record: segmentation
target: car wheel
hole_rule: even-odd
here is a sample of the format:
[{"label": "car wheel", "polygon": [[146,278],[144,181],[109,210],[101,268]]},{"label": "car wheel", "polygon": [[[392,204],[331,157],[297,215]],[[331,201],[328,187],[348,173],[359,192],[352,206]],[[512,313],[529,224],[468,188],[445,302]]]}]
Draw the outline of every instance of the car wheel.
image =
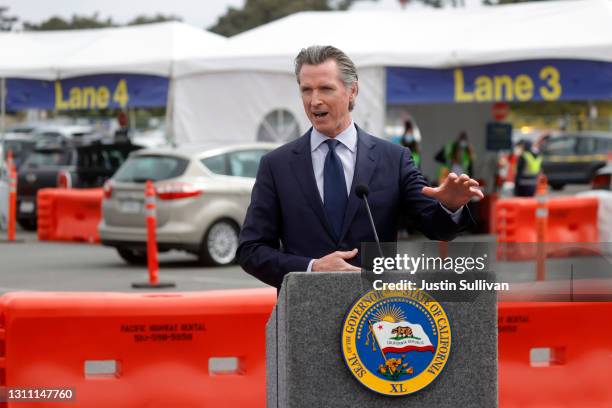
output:
[{"label": "car wheel", "polygon": [[17,219],[17,222],[21,228],[27,231],[36,231],[37,227],[37,225],[36,220],[28,219]]},{"label": "car wheel", "polygon": [[553,183],[552,182],[551,187],[554,191],[559,191],[563,190],[565,184]]},{"label": "car wheel", "polygon": [[145,250],[136,250],[128,248],[117,248],[117,251],[120,257],[127,263],[131,265],[147,265],[147,254]]},{"label": "car wheel", "polygon": [[235,261],[239,238],[239,228],[233,221],[225,219],[215,222],[207,231],[202,242],[199,256],[200,262],[204,265],[222,266],[231,264]]}]

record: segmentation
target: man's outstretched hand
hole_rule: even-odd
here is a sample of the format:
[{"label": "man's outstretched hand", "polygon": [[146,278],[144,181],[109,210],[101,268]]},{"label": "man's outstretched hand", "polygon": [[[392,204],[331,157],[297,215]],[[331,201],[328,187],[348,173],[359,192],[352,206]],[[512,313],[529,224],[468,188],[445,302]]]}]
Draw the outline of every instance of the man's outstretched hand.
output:
[{"label": "man's outstretched hand", "polygon": [[483,192],[478,189],[479,183],[465,174],[458,176],[454,173],[450,173],[444,181],[439,187],[424,187],[422,190],[423,194],[437,200],[445,207],[449,210],[454,212],[470,201],[472,197],[484,198]]},{"label": "man's outstretched hand", "polygon": [[314,261],[312,267],[312,272],[325,272],[348,271],[361,271],[361,269],[350,264],[345,261],[354,258],[357,254],[358,250],[356,248],[350,251],[337,251],[327,255]]}]

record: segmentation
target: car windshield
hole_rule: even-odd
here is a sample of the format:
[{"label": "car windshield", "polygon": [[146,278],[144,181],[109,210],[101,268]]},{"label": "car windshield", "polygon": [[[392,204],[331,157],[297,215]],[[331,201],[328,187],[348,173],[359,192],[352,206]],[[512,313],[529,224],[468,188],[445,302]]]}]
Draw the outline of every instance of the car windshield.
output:
[{"label": "car windshield", "polygon": [[188,160],[172,156],[150,155],[140,155],[129,158],[117,172],[114,179],[121,182],[144,182],[147,180],[156,181],[169,179],[177,177],[184,173],[188,164]]},{"label": "car windshield", "polygon": [[575,153],[575,147],[578,140],[574,137],[561,137],[551,140],[545,144],[543,151],[545,155],[570,155]]},{"label": "car windshield", "polygon": [[103,170],[116,171],[126,160],[130,152],[138,149],[138,147],[130,144],[120,145],[103,145],[86,146],[78,149],[77,167],[81,170]]},{"label": "car windshield", "polygon": [[5,152],[12,151],[14,155],[19,155],[24,154],[31,150],[34,147],[35,143],[34,141],[22,140],[6,140],[4,148]]},{"label": "car windshield", "polygon": [[27,167],[50,166],[62,166],[70,164],[70,152],[62,151],[35,151],[29,155],[23,165]]},{"label": "car windshield", "polygon": [[36,128],[32,126],[15,126],[17,127],[12,127],[7,130],[9,132],[15,133],[28,134],[33,132]]}]

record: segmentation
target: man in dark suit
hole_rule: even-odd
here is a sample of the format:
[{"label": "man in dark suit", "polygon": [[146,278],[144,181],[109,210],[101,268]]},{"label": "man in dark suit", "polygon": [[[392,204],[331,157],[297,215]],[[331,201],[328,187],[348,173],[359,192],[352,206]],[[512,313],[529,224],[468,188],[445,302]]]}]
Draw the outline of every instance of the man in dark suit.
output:
[{"label": "man in dark suit", "polygon": [[305,111],[313,127],[302,137],[275,150],[262,158],[253,190],[251,201],[241,233],[237,256],[241,266],[250,274],[279,289],[285,274],[294,271],[359,271],[360,260],[356,251],[361,242],[373,242],[374,238],[364,205],[355,193],[355,187],[361,183],[369,187],[368,198],[381,242],[396,241],[400,214],[406,213],[413,218],[417,227],[430,239],[450,241],[463,228],[473,222],[465,205],[474,196],[482,196],[477,182],[464,175],[451,174],[440,187],[431,188],[413,163],[409,149],[388,142],[368,134],[352,122],[351,114],[358,91],[357,74],[354,64],[342,51],[330,46],[313,46],[301,51],[296,58],[295,70]]}]

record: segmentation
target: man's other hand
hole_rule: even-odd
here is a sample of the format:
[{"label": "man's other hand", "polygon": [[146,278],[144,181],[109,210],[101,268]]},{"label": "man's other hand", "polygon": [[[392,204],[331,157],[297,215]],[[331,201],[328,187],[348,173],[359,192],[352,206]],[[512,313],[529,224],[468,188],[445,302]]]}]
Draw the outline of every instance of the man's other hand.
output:
[{"label": "man's other hand", "polygon": [[312,267],[312,272],[325,272],[348,271],[354,271],[358,272],[362,270],[346,262],[345,261],[353,258],[357,255],[358,251],[356,248],[350,251],[337,251],[318,259],[314,260]]},{"label": "man's other hand", "polygon": [[450,173],[441,185],[435,188],[429,187],[424,187],[422,191],[424,195],[436,199],[445,207],[450,211],[454,212],[470,201],[472,197],[484,198],[482,191],[478,189],[479,183],[465,174],[458,176],[454,173]]}]

